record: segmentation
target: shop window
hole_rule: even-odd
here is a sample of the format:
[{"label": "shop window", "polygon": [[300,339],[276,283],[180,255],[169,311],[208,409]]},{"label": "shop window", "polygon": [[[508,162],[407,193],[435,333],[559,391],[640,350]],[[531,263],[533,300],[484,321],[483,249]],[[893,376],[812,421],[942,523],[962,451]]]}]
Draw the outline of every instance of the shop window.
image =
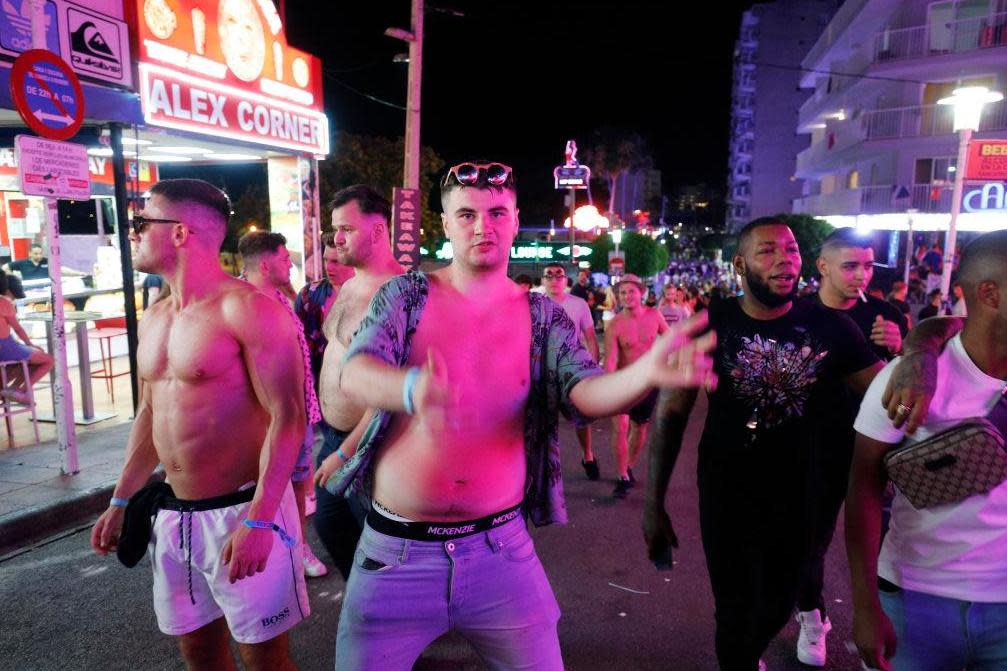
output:
[{"label": "shop window", "polygon": [[847,178],[847,189],[851,189],[850,190],[859,188],[859,171],[853,170],[848,173]]}]

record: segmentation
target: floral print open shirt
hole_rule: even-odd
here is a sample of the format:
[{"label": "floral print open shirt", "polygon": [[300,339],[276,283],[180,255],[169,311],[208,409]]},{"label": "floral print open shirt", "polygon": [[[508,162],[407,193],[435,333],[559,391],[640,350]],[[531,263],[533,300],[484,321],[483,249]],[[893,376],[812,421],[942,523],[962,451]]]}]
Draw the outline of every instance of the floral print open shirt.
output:
[{"label": "floral print open shirt", "polygon": [[[580,381],[603,372],[581,343],[575,326],[560,306],[541,294],[531,292],[528,297],[532,328],[530,359],[531,382],[526,408],[524,439],[527,469],[524,505],[526,512],[536,526],[567,522],[567,515],[563,492],[558,431],[559,413],[561,409],[572,416],[580,415],[569,399],[570,390]],[[429,279],[421,271],[411,271],[386,282],[376,293],[344,359],[367,353],[395,367],[407,366],[411,340],[421,319],[429,291]],[[369,497],[374,455],[381,444],[392,417],[392,412],[382,410],[377,412],[368,426],[356,452],[329,481],[327,488],[333,493]]]}]

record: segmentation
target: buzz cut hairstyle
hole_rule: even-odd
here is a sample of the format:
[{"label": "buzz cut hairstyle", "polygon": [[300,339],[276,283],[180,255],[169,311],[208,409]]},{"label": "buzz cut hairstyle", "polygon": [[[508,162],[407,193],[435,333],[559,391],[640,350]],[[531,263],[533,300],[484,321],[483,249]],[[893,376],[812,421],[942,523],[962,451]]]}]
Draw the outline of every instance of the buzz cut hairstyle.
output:
[{"label": "buzz cut hairstyle", "polygon": [[[961,284],[963,289],[967,289],[966,294],[971,293],[980,282],[987,280],[995,281],[999,286],[1002,282],[1007,283],[1007,238],[1007,229],[984,233],[967,244],[962,251],[958,272],[957,284]],[[1001,292],[1005,287],[1001,286]]]},{"label": "buzz cut hairstyle", "polygon": [[361,214],[380,215],[388,225],[391,220],[391,204],[382,194],[372,187],[361,184],[356,184],[342,189],[335,194],[329,204],[329,212],[356,201]]},{"label": "buzz cut hairstyle", "polygon": [[[512,172],[504,184],[497,186],[491,184],[484,179],[480,179],[473,185],[466,187],[484,190],[511,191],[517,198],[516,177],[512,168]],[[452,179],[448,179],[448,172],[451,166],[448,167],[439,179],[440,187],[440,193],[442,206],[451,191],[464,187],[456,178]],[[499,161],[492,161],[484,159],[476,159],[457,162],[453,165],[461,165],[465,163],[469,163],[475,165],[488,165],[494,163],[506,164]]]},{"label": "buzz cut hairstyle", "polygon": [[753,220],[747,224],[739,231],[738,235],[737,250],[740,255],[744,247],[752,235],[753,231],[759,228],[767,226],[785,226],[789,228],[788,224],[780,218],[775,216],[759,217]]},{"label": "buzz cut hairstyle", "polygon": [[219,214],[224,225],[225,229],[232,213],[231,201],[225,192],[210,183],[203,180],[190,178],[162,179],[150,188],[150,196],[157,195],[173,204],[194,203],[205,207]]},{"label": "buzz cut hairstyle", "polygon": [[238,251],[245,260],[256,259],[265,254],[275,254],[277,250],[286,245],[287,240],[283,234],[268,231],[252,231],[242,236],[238,243]]},{"label": "buzz cut hairstyle", "polygon": [[843,227],[835,230],[826,237],[821,244],[820,253],[824,254],[827,251],[835,251],[846,248],[873,249],[872,239],[868,236],[862,235],[853,228],[849,227]]}]

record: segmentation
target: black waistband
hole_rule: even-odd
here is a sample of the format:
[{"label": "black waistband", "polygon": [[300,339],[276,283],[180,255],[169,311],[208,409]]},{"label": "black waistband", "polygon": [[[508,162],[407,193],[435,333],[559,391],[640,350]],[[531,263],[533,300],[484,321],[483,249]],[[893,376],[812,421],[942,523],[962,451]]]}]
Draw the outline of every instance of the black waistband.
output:
[{"label": "black waistband", "polygon": [[373,530],[386,535],[407,539],[425,541],[440,541],[467,536],[489,530],[502,525],[520,516],[521,512],[521,503],[479,519],[455,522],[426,522],[420,521],[402,522],[391,519],[372,507],[367,516],[367,523]]},{"label": "black waistband", "polygon": [[188,512],[211,510],[229,507],[251,501],[255,492],[255,486],[243,490],[219,496],[197,500],[186,500],[168,496],[161,502],[160,508]]}]

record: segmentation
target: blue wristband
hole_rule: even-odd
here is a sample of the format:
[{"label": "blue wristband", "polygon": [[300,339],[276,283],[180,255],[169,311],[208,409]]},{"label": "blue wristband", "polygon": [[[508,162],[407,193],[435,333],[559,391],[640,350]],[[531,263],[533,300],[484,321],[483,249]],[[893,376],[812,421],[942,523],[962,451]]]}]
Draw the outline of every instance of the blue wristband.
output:
[{"label": "blue wristband", "polygon": [[405,412],[410,415],[414,415],[416,411],[413,399],[413,392],[418,378],[421,372],[420,367],[411,367],[406,374],[403,386],[403,404]]},{"label": "blue wristband", "polygon": [[117,497],[111,497],[109,505],[116,507],[127,507],[129,500],[125,498]]},{"label": "blue wristband", "polygon": [[342,450],[340,445],[335,451],[335,455],[336,454],[346,463],[349,459]]},{"label": "blue wristband", "polygon": [[262,529],[275,531],[280,537],[282,541],[287,547],[292,548],[297,545],[297,540],[289,535],[278,525],[272,522],[259,521],[255,520],[245,519],[242,523],[247,527],[257,529]]}]

